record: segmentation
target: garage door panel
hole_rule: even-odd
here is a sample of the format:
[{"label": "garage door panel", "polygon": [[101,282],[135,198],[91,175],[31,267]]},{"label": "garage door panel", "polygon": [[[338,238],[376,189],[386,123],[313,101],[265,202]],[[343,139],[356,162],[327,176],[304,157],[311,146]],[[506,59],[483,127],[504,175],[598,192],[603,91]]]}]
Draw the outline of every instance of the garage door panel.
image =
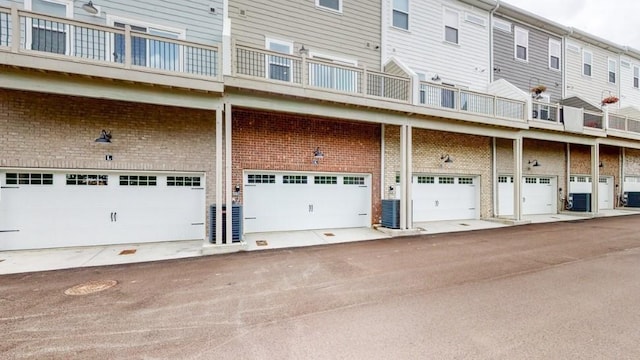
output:
[{"label": "garage door panel", "polygon": [[[522,215],[553,214],[557,213],[557,178],[546,176],[524,176],[522,179]],[[514,190],[513,181],[513,177],[503,175],[498,177],[498,212],[499,216],[511,216],[514,214],[513,209],[513,194]]]},{"label": "garage door panel", "polygon": [[[269,184],[255,184],[256,179],[268,179],[269,173],[247,172],[245,176],[244,205],[244,229],[245,233],[276,231],[288,231],[314,229],[371,226],[370,213],[371,202],[370,175],[325,174],[313,173],[273,173]],[[305,184],[300,183],[303,177]]]},{"label": "garage door panel", "polygon": [[478,177],[458,176],[430,175],[419,175],[413,177],[413,221],[418,222],[428,221],[449,220],[472,219],[477,218],[478,189],[476,185]]},{"label": "garage door panel", "polygon": [[[6,236],[0,232],[0,250],[82,246],[176,240],[199,239],[204,238],[204,190],[201,176],[190,178],[188,185],[183,180],[171,183],[176,188],[169,188],[166,175],[79,174],[75,171],[53,174],[53,183],[49,185],[22,185],[12,193],[2,192],[0,199],[0,228],[15,227],[21,231]],[[0,173],[3,186],[7,186],[7,172]],[[198,192],[192,190],[193,186],[201,188]],[[126,186],[122,180],[123,175],[127,181]]]}]

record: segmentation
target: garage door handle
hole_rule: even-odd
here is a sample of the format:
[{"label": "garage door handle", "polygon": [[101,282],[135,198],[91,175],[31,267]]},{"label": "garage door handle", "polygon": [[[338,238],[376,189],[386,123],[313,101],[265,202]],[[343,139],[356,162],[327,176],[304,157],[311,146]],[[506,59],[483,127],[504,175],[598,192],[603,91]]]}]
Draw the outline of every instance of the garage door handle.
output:
[{"label": "garage door handle", "polygon": [[438,207],[439,206],[439,202],[437,199],[435,202],[435,206]]},{"label": "garage door handle", "polygon": [[117,212],[114,212],[113,215],[114,221],[118,222],[117,221]]},{"label": "garage door handle", "polygon": [[526,201],[526,199],[524,196],[523,198],[523,203],[527,202]]},{"label": "garage door handle", "polygon": [[112,211],[110,214],[111,222],[115,221],[114,220],[114,214]]},{"label": "garage door handle", "polygon": [[313,205],[311,204],[309,204],[309,212],[313,212]]}]

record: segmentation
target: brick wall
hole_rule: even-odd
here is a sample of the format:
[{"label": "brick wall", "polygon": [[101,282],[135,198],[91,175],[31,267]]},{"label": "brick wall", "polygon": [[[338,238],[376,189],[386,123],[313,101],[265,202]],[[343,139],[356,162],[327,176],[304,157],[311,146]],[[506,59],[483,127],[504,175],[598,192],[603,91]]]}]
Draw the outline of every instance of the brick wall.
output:
[{"label": "brick wall", "polygon": [[[233,108],[233,122],[233,166],[232,175],[234,184],[243,184],[243,170],[270,170],[279,171],[368,173],[372,175],[372,222],[379,222],[381,214],[380,203],[380,125],[341,121],[316,117],[257,111],[239,108]],[[317,166],[312,163],[314,150],[317,146],[324,153],[324,157]]]},{"label": "brick wall", "polygon": [[[0,89],[0,167],[56,168],[63,169],[96,169],[174,171],[191,171],[204,172],[207,177],[207,203],[214,203],[215,121],[215,112],[182,108],[116,101]],[[94,141],[99,136],[102,129],[111,130],[113,135],[112,144],[101,144]],[[113,161],[105,161],[105,154],[113,155]]]},{"label": "brick wall", "polygon": [[625,167],[624,171],[625,175],[632,176],[640,176],[640,150],[632,149],[625,149]]},{"label": "brick wall", "polygon": [[[480,175],[481,218],[492,217],[491,139],[486,137],[420,129],[414,128],[412,133],[413,145],[413,173],[453,175]],[[400,126],[385,126],[385,189],[394,184],[396,175],[400,170]],[[454,163],[444,164],[440,157],[448,154]],[[389,192],[385,191],[389,198]]]}]

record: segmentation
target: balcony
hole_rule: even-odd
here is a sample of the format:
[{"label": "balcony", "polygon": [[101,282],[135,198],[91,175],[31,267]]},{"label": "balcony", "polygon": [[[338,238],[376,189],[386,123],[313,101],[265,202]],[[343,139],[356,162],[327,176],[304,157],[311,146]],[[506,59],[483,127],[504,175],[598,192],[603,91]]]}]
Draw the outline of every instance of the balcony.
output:
[{"label": "balcony", "polygon": [[0,64],[23,68],[29,68],[48,71],[145,83],[209,91],[221,92],[222,88],[219,68],[220,58],[218,47],[194,43],[182,40],[157,36],[132,30],[128,25],[121,28],[98,25],[39,14],[14,8],[0,7]]},{"label": "balcony", "polygon": [[386,74],[359,67],[339,64],[330,61],[313,59],[305,56],[295,56],[271,51],[238,45],[234,46],[233,75],[237,77],[250,78],[285,85],[307,89],[312,89],[339,94],[349,95],[366,98],[380,99],[402,103],[408,103],[411,99],[411,80],[407,78]]},{"label": "balcony", "polygon": [[525,122],[526,106],[525,102],[505,98],[448,86],[443,86],[431,83],[421,82],[420,89],[419,104],[426,107],[445,109],[451,110],[457,112],[468,113],[495,118]]}]

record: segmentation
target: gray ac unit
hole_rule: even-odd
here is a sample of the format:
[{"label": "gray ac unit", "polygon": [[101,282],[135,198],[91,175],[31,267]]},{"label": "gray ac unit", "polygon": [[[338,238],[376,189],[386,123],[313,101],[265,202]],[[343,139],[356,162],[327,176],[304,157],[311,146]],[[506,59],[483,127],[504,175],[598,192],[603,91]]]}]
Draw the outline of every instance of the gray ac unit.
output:
[{"label": "gray ac unit", "polygon": [[400,229],[400,199],[386,199],[382,201],[382,219],[381,223],[383,227],[387,228],[396,229]]},{"label": "gray ac unit", "polygon": [[569,211],[584,212],[591,212],[591,193],[570,193],[569,196],[569,200],[572,205]]},{"label": "gray ac unit", "polygon": [[626,200],[626,206],[629,207],[640,207],[640,192],[626,192],[624,193],[624,197]]},{"label": "gray ac unit", "polygon": [[[238,204],[232,204],[232,243],[241,242],[242,238],[242,206]],[[216,213],[217,215],[216,204],[210,206],[210,220],[209,239],[210,243],[215,243],[216,239]],[[222,244],[227,244],[226,216],[223,216],[222,229]],[[226,205],[222,205],[222,211],[223,215],[226,214]]]}]

